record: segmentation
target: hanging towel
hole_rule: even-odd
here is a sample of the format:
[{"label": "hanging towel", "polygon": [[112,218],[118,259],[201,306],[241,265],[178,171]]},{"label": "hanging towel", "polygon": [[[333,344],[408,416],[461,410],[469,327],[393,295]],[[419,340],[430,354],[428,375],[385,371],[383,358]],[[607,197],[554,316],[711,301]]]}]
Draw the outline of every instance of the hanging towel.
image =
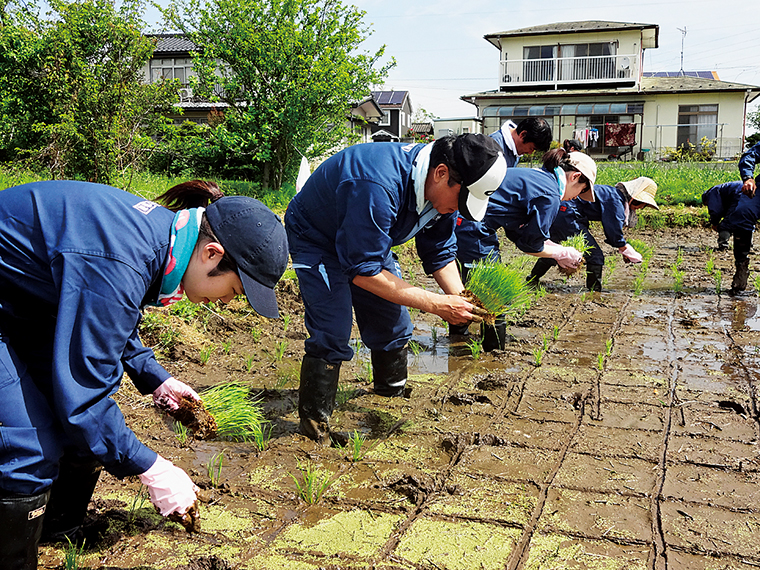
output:
[{"label": "hanging towel", "polygon": [[302,157],[296,182],[296,193],[300,192],[310,175],[311,174],[309,165],[307,159],[304,157]]}]

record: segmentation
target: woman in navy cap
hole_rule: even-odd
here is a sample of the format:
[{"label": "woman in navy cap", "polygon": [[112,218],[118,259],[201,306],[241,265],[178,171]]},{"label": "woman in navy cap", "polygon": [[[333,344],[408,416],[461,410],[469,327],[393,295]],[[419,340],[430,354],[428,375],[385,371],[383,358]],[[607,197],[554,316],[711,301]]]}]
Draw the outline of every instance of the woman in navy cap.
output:
[{"label": "woman in navy cap", "polygon": [[[340,152],[320,165],[289,205],[285,218],[289,245],[305,307],[305,324],[309,333],[301,370],[299,397],[300,432],[317,441],[326,442],[330,436],[329,419],[334,407],[341,364],[353,357],[350,341],[353,308],[362,339],[371,351],[375,394],[386,396],[403,396],[407,375],[407,346],[413,327],[406,307],[414,307],[456,323],[470,322],[474,316],[474,307],[458,294],[464,289],[455,264],[456,246],[454,227],[457,209],[470,219],[482,219],[490,194],[499,186],[507,167],[501,150],[497,142],[482,135],[469,134],[456,137],[444,137],[428,145],[392,143],[354,145]],[[406,283],[391,248],[413,238],[425,272],[432,275],[445,294],[438,294]]]},{"label": "woman in navy cap", "polygon": [[195,180],[170,189],[163,197],[175,211],[110,186],[72,181],[48,181],[22,185],[0,192],[0,471],[0,520],[4,521],[0,544],[0,568],[36,569],[38,540],[43,532],[48,539],[75,538],[102,467],[117,477],[138,475],[162,515],[186,513],[196,501],[196,487],[185,472],[141,443],[126,425],[118,405],[110,398],[126,371],[143,394],[152,393],[157,406],[175,409],[182,397],[198,398],[197,394],[158,365],[152,351],[141,344],[137,328],[144,305],[168,305],[186,295],[193,302],[229,301],[236,295],[245,293],[255,310],[267,317],[279,316],[273,288],[286,266],[288,254],[284,229],[278,218],[256,199],[222,196],[215,184]]}]

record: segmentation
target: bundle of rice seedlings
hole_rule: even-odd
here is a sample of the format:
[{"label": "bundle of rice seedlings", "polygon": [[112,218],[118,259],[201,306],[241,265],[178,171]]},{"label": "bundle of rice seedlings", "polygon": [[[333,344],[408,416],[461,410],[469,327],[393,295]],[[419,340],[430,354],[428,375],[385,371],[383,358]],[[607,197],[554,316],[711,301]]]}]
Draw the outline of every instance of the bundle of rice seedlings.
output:
[{"label": "bundle of rice seedlings", "polygon": [[240,382],[228,382],[203,391],[200,395],[206,409],[215,420],[217,425],[216,437],[234,441],[255,441],[256,436],[262,433],[266,421],[259,401],[249,399],[249,388]]},{"label": "bundle of rice seedlings", "polygon": [[[584,255],[593,248],[589,245],[584,234],[578,233],[561,242],[561,245],[567,247],[573,247],[583,255]],[[564,276],[571,276],[581,269],[584,264],[584,259],[582,258],[578,266],[574,268],[564,268],[558,265],[558,269]]]},{"label": "bundle of rice seedlings", "polygon": [[523,275],[499,262],[483,260],[475,263],[470,270],[467,279],[466,290],[461,294],[475,305],[488,313],[482,318],[486,324],[493,325],[496,317],[502,314],[516,312],[530,302],[530,294]]}]

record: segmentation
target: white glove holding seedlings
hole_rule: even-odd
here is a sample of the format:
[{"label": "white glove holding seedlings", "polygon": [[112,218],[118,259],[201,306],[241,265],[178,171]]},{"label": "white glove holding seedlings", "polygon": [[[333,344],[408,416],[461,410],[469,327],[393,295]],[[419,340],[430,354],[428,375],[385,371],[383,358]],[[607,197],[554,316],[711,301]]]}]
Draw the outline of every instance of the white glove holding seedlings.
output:
[{"label": "white glove holding seedlings", "polygon": [[578,267],[583,257],[581,253],[573,247],[558,246],[556,247],[562,248],[552,255],[552,258],[558,263],[560,267],[567,269],[572,269]]},{"label": "white glove holding seedlings", "polygon": [[200,400],[199,395],[191,388],[182,382],[172,377],[168,377],[157,389],[153,391],[153,398],[155,405],[162,409],[172,411],[178,409],[180,403],[183,397],[187,397],[194,400]]},{"label": "white glove holding seedlings", "polygon": [[619,252],[621,253],[627,263],[641,263],[643,259],[642,255],[635,250],[630,244],[626,244],[623,248],[619,248]]},{"label": "white glove holding seedlings", "polygon": [[159,455],[152,467],[138,477],[147,488],[152,502],[158,509],[163,517],[175,512],[183,514],[189,510],[197,499],[196,494],[199,489],[184,471]]}]

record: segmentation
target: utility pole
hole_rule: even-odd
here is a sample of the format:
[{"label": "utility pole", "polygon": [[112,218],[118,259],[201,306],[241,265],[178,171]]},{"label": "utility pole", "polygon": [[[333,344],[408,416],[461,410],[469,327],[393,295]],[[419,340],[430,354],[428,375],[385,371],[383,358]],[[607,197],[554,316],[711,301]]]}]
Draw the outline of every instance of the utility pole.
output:
[{"label": "utility pole", "polygon": [[685,25],[683,29],[679,28],[677,28],[681,33],[682,34],[681,57],[680,73],[683,77],[684,73],[683,63],[684,53],[684,43],[685,37],[687,33],[687,29]]}]

